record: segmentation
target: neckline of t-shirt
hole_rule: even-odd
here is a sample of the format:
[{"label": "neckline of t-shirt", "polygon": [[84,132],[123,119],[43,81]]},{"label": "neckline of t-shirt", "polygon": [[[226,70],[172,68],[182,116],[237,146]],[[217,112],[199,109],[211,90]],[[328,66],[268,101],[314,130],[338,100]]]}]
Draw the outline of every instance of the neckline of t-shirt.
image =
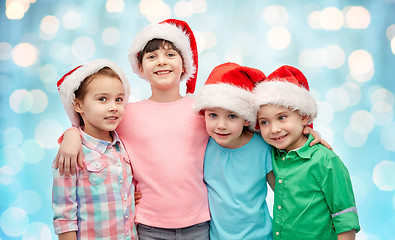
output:
[{"label": "neckline of t-shirt", "polygon": [[174,101],[166,102],[159,102],[148,99],[144,100],[146,102],[150,104],[157,105],[173,105],[178,103],[184,101],[184,99],[187,97],[183,97],[179,99]]},{"label": "neckline of t-shirt", "polygon": [[254,132],[253,135],[251,139],[244,145],[238,148],[226,148],[222,146],[215,141],[215,139],[212,139],[215,143],[216,144],[222,149],[226,150],[227,151],[237,151],[242,150],[247,147],[247,146],[251,144],[256,136],[256,135]]}]

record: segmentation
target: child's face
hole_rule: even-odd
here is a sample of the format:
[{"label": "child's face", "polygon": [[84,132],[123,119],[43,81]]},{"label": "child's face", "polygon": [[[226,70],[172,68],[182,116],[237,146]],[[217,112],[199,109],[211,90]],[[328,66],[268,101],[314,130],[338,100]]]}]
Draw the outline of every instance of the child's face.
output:
[{"label": "child's face", "polygon": [[122,118],[124,110],[124,89],[120,80],[116,78],[107,76],[97,75],[87,86],[85,95],[82,100],[75,99],[74,107],[76,112],[79,112],[84,122],[84,131],[88,134],[96,138],[104,140],[108,140],[109,132],[115,130]]},{"label": "child's face", "polygon": [[152,52],[148,52],[144,54],[142,61],[141,71],[145,79],[149,81],[151,85],[151,87],[163,90],[173,89],[175,87],[179,87],[180,82],[180,78],[183,72],[183,62],[182,58],[178,52],[170,47],[168,44]]},{"label": "child's face", "polygon": [[304,127],[310,118],[301,116],[297,111],[292,111],[287,108],[269,104],[270,105],[262,105],[259,110],[258,115],[258,121],[260,128],[261,134],[265,141],[269,144],[279,149],[282,149],[288,152],[292,150],[303,146],[307,139],[302,132]]},{"label": "child's face", "polygon": [[238,148],[244,145],[242,141],[242,135],[244,126],[248,126],[249,122],[235,113],[231,111],[221,108],[211,108],[205,110],[204,117],[206,124],[206,129],[208,133],[217,143],[223,147],[233,149]]}]

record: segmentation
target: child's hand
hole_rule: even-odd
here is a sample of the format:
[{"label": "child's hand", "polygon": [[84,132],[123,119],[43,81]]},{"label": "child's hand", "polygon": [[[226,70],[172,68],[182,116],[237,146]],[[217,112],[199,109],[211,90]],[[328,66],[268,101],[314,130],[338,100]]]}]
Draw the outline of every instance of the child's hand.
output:
[{"label": "child's hand", "polygon": [[303,134],[310,134],[312,135],[314,139],[310,144],[310,146],[312,146],[318,143],[320,143],[329,149],[332,150],[331,146],[324,140],[322,139],[318,133],[309,127],[307,126],[305,126],[303,130]]},{"label": "child's hand", "polygon": [[142,197],[141,192],[136,190],[134,193],[135,200],[135,204],[136,206],[139,202],[141,198]]},{"label": "child's hand", "polygon": [[70,171],[73,176],[76,172],[76,165],[78,162],[78,166],[82,168],[84,167],[84,157],[82,149],[81,141],[79,133],[75,128],[70,128],[72,129],[66,131],[63,137],[63,140],[61,144],[55,159],[55,168],[59,168],[60,176],[64,173],[66,177],[70,176]]}]

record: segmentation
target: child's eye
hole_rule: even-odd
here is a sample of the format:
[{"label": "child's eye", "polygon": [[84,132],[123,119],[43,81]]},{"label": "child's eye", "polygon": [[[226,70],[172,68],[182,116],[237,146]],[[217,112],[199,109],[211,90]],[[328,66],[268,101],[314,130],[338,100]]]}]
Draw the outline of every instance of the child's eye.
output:
[{"label": "child's eye", "polygon": [[259,125],[267,125],[268,123],[268,121],[261,120],[259,123]]},{"label": "child's eye", "polygon": [[123,102],[123,98],[120,97],[115,100],[118,102]]},{"label": "child's eye", "polygon": [[237,119],[237,115],[233,114],[230,114],[228,117],[231,119]]},{"label": "child's eye", "polygon": [[101,97],[97,100],[102,101],[107,101],[107,98],[105,97]]},{"label": "child's eye", "polygon": [[217,116],[217,114],[213,113],[208,114],[208,116],[212,118],[218,117]]},{"label": "child's eye", "polygon": [[170,57],[174,57],[177,56],[173,53],[168,53],[167,56]]},{"label": "child's eye", "polygon": [[279,120],[283,120],[287,118],[285,115],[281,115],[280,117],[279,115]]},{"label": "child's eye", "polygon": [[148,54],[146,58],[149,59],[154,59],[155,57],[155,55],[151,54],[149,56]]}]

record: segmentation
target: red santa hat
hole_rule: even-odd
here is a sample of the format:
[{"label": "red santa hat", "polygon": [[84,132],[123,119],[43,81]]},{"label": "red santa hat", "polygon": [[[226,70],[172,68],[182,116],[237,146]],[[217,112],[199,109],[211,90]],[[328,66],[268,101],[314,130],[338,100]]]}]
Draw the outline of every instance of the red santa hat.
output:
[{"label": "red santa hat", "polygon": [[79,88],[81,83],[88,77],[96,73],[105,67],[109,67],[118,75],[122,82],[125,94],[124,102],[128,102],[130,94],[130,88],[128,80],[126,76],[122,70],[118,65],[111,61],[106,59],[97,59],[89,62],[83,65],[77,67],[72,70],[64,75],[57,83],[57,85],[60,96],[62,102],[66,112],[73,126],[79,127],[80,123],[78,115],[74,109],[75,91]]},{"label": "red santa hat", "polygon": [[203,109],[218,107],[232,111],[239,115],[251,123],[251,130],[255,126],[257,109],[253,97],[252,91],[256,84],[264,80],[265,76],[263,72],[257,69],[241,66],[235,63],[225,63],[218,66],[213,69],[204,85],[197,95],[193,107],[195,111],[203,114]]},{"label": "red santa hat", "polygon": [[144,79],[142,72],[140,71],[138,58],[139,54],[150,40],[155,39],[163,39],[172,42],[175,47],[180,51],[183,59],[184,69],[185,72],[181,75],[181,81],[186,80],[187,93],[194,93],[198,69],[198,57],[196,40],[192,31],[187,23],[183,21],[174,19],[168,19],[159,23],[154,23],[147,26],[139,33],[135,37],[132,42],[129,51],[129,58],[133,71],[140,77]]},{"label": "red santa hat", "polygon": [[306,78],[300,70],[291,66],[284,65],[279,68],[269,75],[266,80],[258,84],[254,91],[255,102],[258,108],[259,106],[269,104],[273,104],[291,109],[298,112],[302,115],[310,117],[309,124],[313,122],[317,115],[317,103],[311,94],[310,94],[308,82]]}]

